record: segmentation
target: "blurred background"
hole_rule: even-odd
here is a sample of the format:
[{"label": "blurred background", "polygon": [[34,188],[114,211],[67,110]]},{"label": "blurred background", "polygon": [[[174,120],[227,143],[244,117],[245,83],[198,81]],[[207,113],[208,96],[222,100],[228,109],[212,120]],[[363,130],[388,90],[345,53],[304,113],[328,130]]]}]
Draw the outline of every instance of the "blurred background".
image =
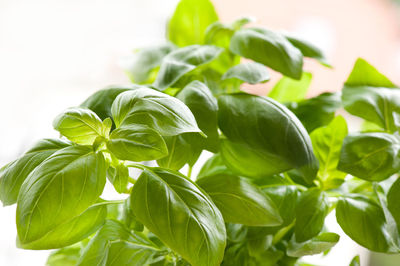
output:
[{"label": "blurred background", "polygon": [[[178,0],[34,0],[0,0],[0,166],[14,159],[41,137],[58,137],[51,125],[53,118],[65,108],[78,105],[88,96],[97,90],[112,84],[129,84],[121,66],[134,49],[165,42],[165,25]],[[250,15],[257,18],[257,24],[274,29],[290,31],[319,46],[326,54],[334,69],[323,68],[314,62],[306,62],[305,69],[313,73],[314,78],[308,95],[312,96],[322,92],[340,90],[357,57],[363,57],[387,76],[395,83],[400,84],[400,2],[393,0],[303,0],[249,0],[243,1],[213,0],[222,22],[230,22],[239,16]],[[44,265],[49,251],[22,251],[15,247],[15,206],[0,208],[0,266]],[[390,258],[395,264],[380,261],[343,235],[341,240],[327,257],[311,257],[306,260],[319,265],[347,265],[355,254],[361,254],[362,265],[400,265],[400,258]],[[333,215],[328,218],[331,231],[340,232]],[[256,89],[258,94],[264,94],[276,79]]]}]

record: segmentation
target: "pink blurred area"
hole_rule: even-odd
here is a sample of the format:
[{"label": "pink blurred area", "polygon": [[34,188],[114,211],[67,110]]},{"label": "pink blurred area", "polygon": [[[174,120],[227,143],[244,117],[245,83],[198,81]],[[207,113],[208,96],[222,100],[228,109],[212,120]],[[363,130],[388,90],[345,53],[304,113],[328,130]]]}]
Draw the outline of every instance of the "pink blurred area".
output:
[{"label": "pink blurred area", "polygon": [[[399,7],[394,1],[386,0],[306,0],[302,1],[290,0],[249,0],[243,1],[221,0],[214,0],[215,5],[221,20],[228,22],[232,21],[241,15],[250,15],[257,18],[256,24],[265,26],[272,29],[290,31],[306,39],[320,47],[326,54],[329,61],[335,68],[331,69],[322,67],[317,63],[311,60],[306,60],[305,69],[313,73],[313,80],[309,96],[312,96],[324,91],[338,91],[349,74],[357,57],[364,58],[386,75],[396,84],[400,84],[400,12]],[[264,94],[273,82],[262,85],[258,85],[256,90],[257,94]]]}]

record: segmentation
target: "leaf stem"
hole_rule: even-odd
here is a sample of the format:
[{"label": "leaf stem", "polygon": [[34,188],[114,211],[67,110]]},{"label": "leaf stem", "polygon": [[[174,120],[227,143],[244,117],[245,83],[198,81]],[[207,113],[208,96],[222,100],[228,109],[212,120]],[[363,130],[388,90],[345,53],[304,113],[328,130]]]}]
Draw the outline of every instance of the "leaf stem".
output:
[{"label": "leaf stem", "polygon": [[187,175],[187,176],[190,180],[191,176],[193,167],[189,165]]}]

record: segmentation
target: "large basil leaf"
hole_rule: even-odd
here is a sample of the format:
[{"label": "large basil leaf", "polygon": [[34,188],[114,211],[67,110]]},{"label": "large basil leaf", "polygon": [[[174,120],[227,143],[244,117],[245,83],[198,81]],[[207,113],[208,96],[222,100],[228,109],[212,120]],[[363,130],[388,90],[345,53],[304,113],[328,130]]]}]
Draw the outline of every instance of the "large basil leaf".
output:
[{"label": "large basil leaf", "polygon": [[141,87],[134,90],[125,92],[119,95],[112,104],[112,114],[117,127],[133,124],[145,125],[155,130],[162,136],[168,136],[177,135],[188,132],[200,132],[195,119],[189,108],[179,100],[173,97],[155,90],[144,87]]},{"label": "large basil leaf", "polygon": [[338,116],[328,125],[314,130],[310,135],[313,146],[314,152],[319,162],[320,167],[317,176],[323,182],[325,190],[335,186],[335,180],[339,180],[338,184],[342,183],[346,173],[337,170],[337,166],[339,162],[340,153],[343,141],[348,132],[346,121],[342,116]]},{"label": "large basil leaf", "polygon": [[77,265],[82,266],[90,266],[95,265],[99,266],[112,265],[148,265],[154,262],[155,256],[159,255],[160,249],[153,243],[144,236],[139,234],[135,234],[118,222],[111,220],[107,220],[103,227],[95,235],[83,251],[83,253]]},{"label": "large basil leaf", "polygon": [[337,204],[336,211],[336,217],[339,224],[345,233],[357,243],[373,251],[389,253],[399,252],[399,248],[393,243],[390,234],[387,230],[387,226],[383,210],[376,202],[362,195],[355,195],[350,197],[341,198]]},{"label": "large basil leaf", "polygon": [[80,106],[81,107],[90,109],[94,112],[103,120],[109,117],[112,117],[111,106],[116,97],[121,93],[138,87],[135,85],[131,85],[133,86],[127,87],[111,86],[96,92],[87,98]]},{"label": "large basil leaf", "polygon": [[106,138],[108,136],[110,128],[103,124],[99,117],[92,111],[88,109],[78,108],[69,108],[60,114],[54,119],[53,124],[54,129],[55,129],[70,140],[76,143],[85,145],[91,145],[97,137],[101,136]]},{"label": "large basil leaf", "polygon": [[307,241],[301,243],[297,243],[293,238],[289,243],[287,251],[288,256],[295,257],[300,257],[310,255],[318,254],[330,249],[340,240],[340,236],[334,233],[326,232],[328,233],[323,233]]},{"label": "large basil leaf", "polygon": [[153,160],[161,158],[167,155],[168,153],[167,147],[161,135],[156,131],[146,126],[132,124],[130,125],[124,125],[118,128],[111,133],[110,138],[107,142],[107,147],[118,159],[125,160],[136,161],[136,162]]},{"label": "large basil leaf", "polygon": [[58,151],[45,160],[34,170],[23,184],[18,198],[17,213],[16,218],[18,235],[21,245],[25,245],[41,238],[58,226],[80,214],[96,201],[102,192],[105,184],[106,176],[106,163],[102,154],[93,152],[92,147],[86,146],[70,146]]},{"label": "large basil leaf", "polygon": [[237,79],[243,82],[246,82],[252,84],[263,83],[269,80],[270,78],[269,74],[266,67],[264,65],[254,62],[248,62],[246,63],[239,64],[235,66],[234,66],[227,71],[222,77],[222,80],[231,79]]},{"label": "large basil leaf", "polygon": [[199,179],[197,183],[212,199],[223,215],[225,222],[236,223],[252,226],[274,226],[279,225],[283,222],[276,207],[271,199],[265,195],[254,185],[245,179],[240,177],[230,175],[218,174],[220,175],[211,176]]},{"label": "large basil leaf", "polygon": [[315,97],[298,102],[295,102],[288,105],[288,107],[299,119],[307,130],[308,132],[312,132],[316,128],[327,125],[334,118],[336,110],[340,108],[341,104],[341,99],[339,93],[324,93]]},{"label": "large basil leaf", "polygon": [[154,70],[158,68],[161,64],[163,58],[176,47],[170,43],[161,45],[147,48],[139,50],[134,56],[132,61],[127,65],[125,70],[133,83],[143,84],[144,83],[151,83],[154,81],[155,75],[153,74]]},{"label": "large basil leaf", "polygon": [[398,126],[395,118],[393,114],[400,112],[400,89],[394,87],[396,86],[363,59],[358,59],[350,75],[343,88],[343,93],[342,98],[345,109],[352,114],[374,123],[390,132],[396,131]]},{"label": "large basil leaf", "polygon": [[209,197],[192,182],[177,172],[160,168],[153,168],[144,170],[135,184],[132,191],[131,198],[131,207],[137,219],[174,251],[180,255],[192,265],[197,266],[209,265],[211,266],[220,264],[222,260],[225,246],[226,235],[224,221],[221,214]]},{"label": "large basil leaf", "polygon": [[4,206],[11,205],[17,202],[17,198],[22,184],[33,170],[47,158],[57,151],[70,145],[70,143],[61,140],[53,139],[43,139],[38,142],[20,158],[6,165],[0,169],[0,199]]},{"label": "large basil leaf", "polygon": [[[236,94],[232,95],[224,95],[219,98],[219,108],[218,119],[220,128],[226,137],[235,144],[243,145],[247,145],[250,149],[257,150],[264,155],[259,161],[265,158],[263,169],[271,169],[263,174],[266,176],[278,173],[283,172],[292,168],[299,168],[304,175],[307,182],[311,183],[315,176],[318,169],[318,162],[314,156],[310,139],[306,131],[300,122],[287,108],[271,99],[264,97],[255,96],[246,94]],[[240,149],[234,149],[233,154],[237,153]],[[244,162],[242,168],[249,167]],[[258,157],[256,153],[251,157]],[[243,154],[235,154],[239,157]]]},{"label": "large basil leaf", "polygon": [[231,40],[230,48],[232,52],[239,55],[263,64],[285,75],[295,79],[301,79],[303,60],[303,56],[300,51],[295,47],[282,35],[266,29],[256,28],[247,28],[245,29],[241,29],[235,32]]},{"label": "large basil leaf", "polygon": [[397,136],[385,133],[354,133],[356,134],[351,134],[345,138],[340,156],[340,159],[338,167],[339,170],[349,173],[357,177],[370,181],[380,181],[385,179],[396,173],[400,168],[400,143]]},{"label": "large basil leaf", "polygon": [[267,96],[277,101],[282,103],[299,101],[305,98],[306,94],[311,83],[312,78],[312,74],[307,72],[303,72],[300,80],[295,80],[288,77],[282,77],[276,84]]},{"label": "large basil leaf", "polygon": [[181,0],[178,5],[168,25],[168,39],[179,46],[185,46],[193,44],[199,44],[203,43],[206,29],[209,25],[218,20],[218,16],[212,4],[209,0]]},{"label": "large basil leaf", "polygon": [[26,249],[52,249],[65,247],[84,239],[96,231],[104,222],[107,215],[107,206],[103,203],[99,203],[94,205],[93,205],[79,215],[56,226],[40,238],[28,243],[18,243],[18,247]]},{"label": "large basil leaf", "polygon": [[326,197],[324,192],[316,188],[310,189],[302,193],[299,199],[298,203],[296,207],[296,221],[294,229],[295,233],[295,238],[297,242],[303,242],[312,238],[319,234],[323,227],[325,218],[328,213],[329,205]]},{"label": "large basil leaf", "polygon": [[197,67],[207,63],[218,57],[222,50],[222,48],[210,45],[192,45],[186,47],[180,48],[172,52],[166,56],[163,60],[157,77],[153,85],[156,88],[160,90],[164,90],[173,85],[185,74],[197,68]]}]

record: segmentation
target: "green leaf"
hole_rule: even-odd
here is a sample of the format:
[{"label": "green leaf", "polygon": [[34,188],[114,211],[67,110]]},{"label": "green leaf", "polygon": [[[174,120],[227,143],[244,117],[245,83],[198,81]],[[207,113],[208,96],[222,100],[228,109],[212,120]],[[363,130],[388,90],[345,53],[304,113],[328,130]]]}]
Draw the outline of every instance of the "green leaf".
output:
[{"label": "green leaf", "polygon": [[153,73],[161,64],[163,58],[168,54],[175,49],[174,45],[170,43],[161,45],[147,48],[139,50],[134,56],[132,60],[127,66],[125,70],[133,83],[143,84],[146,83],[152,83],[154,80]]},{"label": "green leaf", "polygon": [[111,110],[111,106],[116,97],[121,93],[138,87],[135,85],[131,85],[133,86],[127,87],[111,86],[96,92],[87,98],[80,106],[80,107],[89,109],[96,113],[102,120],[112,116]]},{"label": "green leaf", "polygon": [[129,170],[124,164],[120,163],[114,167],[109,167],[107,171],[107,176],[108,180],[112,183],[115,189],[118,193],[126,193],[127,191],[128,182],[129,178]]},{"label": "green leaf", "polygon": [[48,258],[46,264],[46,266],[75,266],[79,259],[80,255],[81,248],[79,244],[57,250],[51,253]]},{"label": "green leaf", "polygon": [[[313,154],[311,141],[306,131],[300,122],[287,108],[271,99],[264,97],[255,96],[246,94],[235,94],[233,95],[224,95],[219,98],[219,110],[218,119],[220,128],[226,137],[235,145],[247,146],[251,149],[243,152],[253,153],[251,150],[257,151],[252,157],[259,157],[257,164],[261,164],[263,159],[265,172],[263,176],[266,176],[286,171],[292,168],[298,168],[303,172],[306,177],[306,181],[310,183],[315,177],[318,167],[318,162]],[[239,158],[244,158],[243,153],[239,152],[241,148],[234,148],[230,154]],[[242,169],[249,168],[246,160],[242,164],[237,159],[236,167]],[[224,158],[224,152],[221,146],[221,152]],[[252,173],[255,169],[249,169]],[[242,173],[246,176],[246,171]],[[255,158],[249,158],[250,161]]]},{"label": "green leaf", "polygon": [[323,65],[327,67],[332,67],[327,61],[324,54],[323,53],[320,49],[311,43],[291,34],[287,33],[283,33],[286,39],[288,39],[290,43],[300,50],[304,57],[307,57],[312,58],[317,60]]},{"label": "green leaf", "polygon": [[86,145],[92,145],[95,139],[100,136],[106,138],[108,137],[109,132],[100,119],[94,112],[88,109],[80,108],[69,108],[60,114],[54,119],[53,124],[54,129],[55,129],[70,140],[76,143]]},{"label": "green leaf", "polygon": [[205,162],[199,172],[197,176],[197,180],[198,179],[209,176],[221,174],[232,174],[232,172],[226,167],[222,158],[220,154],[215,154]]},{"label": "green leaf", "polygon": [[321,231],[323,227],[325,218],[328,213],[329,205],[326,197],[324,192],[316,188],[310,189],[302,193],[299,199],[298,203],[296,207],[296,221],[294,229],[295,233],[295,238],[297,242],[303,242],[312,238],[318,235]]},{"label": "green leaf", "polygon": [[79,215],[56,226],[40,238],[28,243],[18,243],[18,248],[29,249],[52,249],[65,247],[80,241],[86,238],[96,231],[104,222],[107,215],[107,206],[103,203],[100,203],[93,205]]},{"label": "green leaf", "polygon": [[277,209],[272,200],[265,195],[254,185],[245,179],[240,177],[230,175],[220,174],[218,175],[205,177],[198,180],[197,183],[211,198],[223,215],[225,222],[236,223],[252,226],[274,226],[282,224],[282,220]]},{"label": "green leaf", "polygon": [[336,110],[341,107],[341,99],[339,93],[324,93],[315,97],[290,104],[288,107],[298,118],[302,123],[308,132],[312,132],[316,128],[327,125],[334,118]]},{"label": "green leaf", "polygon": [[231,79],[237,79],[243,82],[246,82],[252,84],[263,83],[269,80],[270,78],[269,74],[266,67],[263,65],[258,63],[252,62],[246,62],[248,63],[244,63],[236,65],[231,68],[222,76],[222,80]]},{"label": "green leaf", "polygon": [[299,101],[304,99],[311,83],[312,78],[312,74],[307,72],[303,72],[300,80],[295,80],[288,77],[282,77],[276,84],[268,95],[271,98],[277,101],[282,103]]},{"label": "green leaf", "polygon": [[150,265],[154,260],[155,256],[159,255],[160,250],[157,246],[144,236],[139,234],[135,234],[117,221],[107,220],[103,227],[95,235],[83,251],[83,253],[77,265],[80,266],[90,266],[95,265],[99,266],[118,265]]},{"label": "green leaf", "polygon": [[398,126],[396,122],[395,112],[396,113],[400,112],[400,89],[398,88],[374,68],[365,61],[361,59],[358,59],[350,75],[343,88],[343,92],[342,99],[344,107],[349,113],[374,123],[389,132],[393,132],[397,130]]},{"label": "green leaf", "polygon": [[141,87],[136,89],[122,93],[115,100],[112,105],[112,113],[117,127],[135,124],[145,125],[156,131],[163,136],[170,136],[177,135],[188,132],[200,132],[195,119],[189,108],[179,100],[166,94],[145,87]]},{"label": "green leaf", "polygon": [[163,60],[157,77],[154,83],[153,82],[153,86],[159,90],[164,90],[172,86],[185,74],[193,70],[202,65],[208,63],[218,57],[222,50],[221,48],[215,46],[209,45],[192,45],[186,47],[180,48],[172,52],[166,56]]},{"label": "green leaf", "polygon": [[380,181],[386,179],[397,172],[400,168],[400,158],[399,160],[400,143],[397,136],[385,133],[357,133],[355,134],[350,134],[345,138],[339,160],[338,170],[348,173],[365,180],[372,181]]},{"label": "green leaf", "polygon": [[360,256],[358,255],[354,257],[350,263],[349,266],[358,266],[362,265],[360,263]]},{"label": "green leaf", "polygon": [[338,164],[343,141],[347,135],[348,131],[346,121],[342,116],[337,116],[330,124],[324,127],[319,128],[313,131],[310,135],[313,146],[314,152],[319,162],[320,167],[317,175],[320,180],[324,183],[324,188],[330,188],[334,184],[334,180],[343,180],[346,175],[347,174],[336,169]]},{"label": "green leaf", "polygon": [[146,126],[131,124],[129,125],[124,125],[118,128],[111,133],[110,138],[107,142],[107,147],[118,159],[125,160],[136,161],[136,162],[153,160],[161,158],[167,155],[168,153],[167,147],[162,137],[157,131]]},{"label": "green leaf", "polygon": [[334,233],[326,232],[328,233],[323,233],[307,241],[301,243],[297,243],[293,238],[289,243],[287,251],[288,256],[295,257],[299,257],[317,254],[321,253],[333,247],[340,240],[340,236]]},{"label": "green leaf", "polygon": [[105,185],[106,173],[106,163],[102,154],[93,152],[92,148],[88,146],[70,146],[54,153],[44,161],[32,172],[27,180],[22,185],[17,204],[17,216],[16,214],[18,236],[21,245],[26,245],[41,238],[58,226],[80,214],[96,201],[101,194]]},{"label": "green leaf", "polygon": [[231,51],[236,54],[263,64],[287,76],[296,79],[301,79],[303,61],[303,57],[300,51],[289,42],[285,37],[278,33],[266,29],[256,28],[245,28],[237,31],[232,37],[230,47]]},{"label": "green leaf", "polygon": [[397,179],[390,188],[390,189],[387,195],[387,206],[397,224],[398,231],[400,231],[400,183],[400,179]]},{"label": "green leaf", "polygon": [[188,106],[191,112],[192,112],[201,131],[206,134],[207,138],[202,137],[198,134],[189,134],[184,137],[191,144],[201,149],[206,149],[212,152],[217,152],[219,144],[218,123],[217,119],[218,103],[207,86],[205,84],[198,81],[194,81],[189,84],[181,91],[177,95],[176,97]]},{"label": "green leaf", "polygon": [[0,169],[0,199],[3,203],[4,206],[12,205],[17,202],[17,198],[22,184],[27,178],[30,173],[47,158],[57,151],[72,144],[61,140],[51,139],[42,139],[35,144],[34,146],[18,159],[6,165]]},{"label": "green leaf", "polygon": [[336,215],[337,221],[343,230],[349,237],[362,246],[374,251],[379,252],[392,253],[399,252],[399,248],[392,243],[390,234],[387,230],[386,220],[382,208],[374,201],[362,195],[355,195],[342,198],[338,201],[336,209]]},{"label": "green leaf", "polygon": [[218,16],[212,3],[208,0],[181,0],[178,5],[168,25],[168,32],[167,32],[169,40],[179,46],[185,46],[193,44],[202,44],[204,40],[204,35],[207,27],[212,23],[218,20]]},{"label": "green leaf", "polygon": [[177,172],[160,168],[153,168],[144,170],[134,186],[131,195],[131,207],[136,216],[137,220],[144,224],[149,230],[157,236],[167,245],[194,266],[210,265],[211,266],[220,264],[222,260],[225,246],[226,235],[224,221],[220,212],[208,196],[192,182]]}]

